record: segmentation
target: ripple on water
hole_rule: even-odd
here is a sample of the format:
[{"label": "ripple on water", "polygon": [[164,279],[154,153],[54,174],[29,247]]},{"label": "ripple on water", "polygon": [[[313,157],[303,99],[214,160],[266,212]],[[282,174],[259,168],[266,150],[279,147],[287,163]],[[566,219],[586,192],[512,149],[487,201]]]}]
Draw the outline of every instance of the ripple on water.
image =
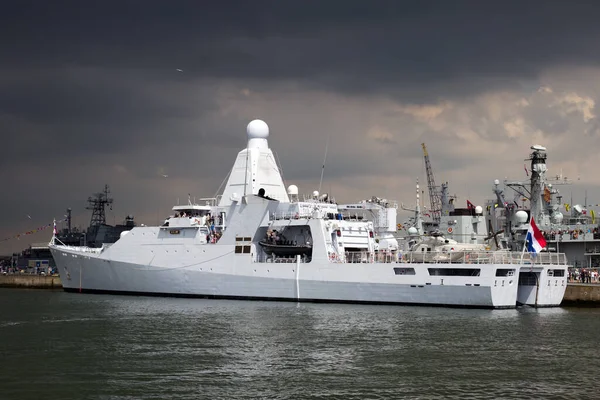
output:
[{"label": "ripple on water", "polygon": [[428,308],[197,300],[39,293],[18,292],[0,293],[0,300],[18,302],[20,309],[0,310],[0,370],[3,398],[36,399],[196,399],[200,398],[357,399],[417,398],[424,399],[485,399],[594,398],[596,384],[592,374],[599,365],[595,356],[596,334],[600,325],[600,310],[555,309],[479,310]]}]

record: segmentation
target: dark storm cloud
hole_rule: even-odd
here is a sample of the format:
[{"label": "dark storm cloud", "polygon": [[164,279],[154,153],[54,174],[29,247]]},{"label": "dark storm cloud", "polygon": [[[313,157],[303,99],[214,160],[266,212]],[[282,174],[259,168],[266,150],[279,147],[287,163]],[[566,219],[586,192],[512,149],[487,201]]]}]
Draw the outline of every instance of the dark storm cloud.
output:
[{"label": "dark storm cloud", "polygon": [[287,79],[296,80],[312,86],[348,92],[383,92],[398,96],[416,96],[424,85],[436,85],[439,95],[458,95],[497,86],[514,85],[514,77],[533,79],[549,64],[597,64],[598,57],[594,49],[599,42],[600,28],[596,21],[600,6],[593,2],[530,1],[526,2],[414,2],[380,1],[372,3],[362,1],[290,2],[273,1],[183,2],[130,2],[24,2],[4,8],[0,56],[8,64],[37,66],[70,64],[154,70],[181,68],[190,76],[237,78]]},{"label": "dark storm cloud", "polygon": [[[288,180],[318,181],[324,156],[325,134],[306,133],[296,125],[308,120],[310,129],[326,128],[339,130],[331,145],[324,177],[330,180],[352,176],[398,175],[400,161],[410,163],[410,175],[421,162],[419,142],[433,140],[450,147],[457,137],[436,138],[440,131],[402,118],[389,122],[391,135],[365,139],[365,134],[378,120],[359,113],[374,99],[388,96],[407,103],[434,102],[438,99],[462,99],[497,88],[536,88],[539,74],[553,66],[597,65],[600,40],[599,7],[595,2],[377,1],[159,1],[36,1],[4,2],[0,9],[0,133],[2,140],[0,179],[9,189],[0,198],[0,210],[10,210],[4,220],[5,229],[31,229],[23,216],[34,211],[41,225],[75,201],[81,202],[109,182],[123,211],[141,213],[158,206],[168,211],[174,197],[193,191],[211,195],[226,175],[237,152],[245,145],[244,127],[250,118],[265,118],[274,130],[270,143],[278,153]],[[568,128],[565,121],[546,111],[534,110],[528,119],[548,119],[542,128],[558,135]],[[437,155],[435,167],[453,171],[474,158]],[[328,100],[339,98],[359,100],[346,112],[344,104],[327,110]],[[485,121],[474,127],[501,141],[501,123],[492,130]],[[449,127],[460,126],[460,116],[448,115]],[[333,119],[352,119],[352,124],[338,124]],[[353,143],[369,146],[374,142],[377,148],[352,147]],[[314,103],[321,109],[304,105]]]},{"label": "dark storm cloud", "polygon": [[[180,155],[184,155],[189,146],[184,145],[192,135],[197,141],[207,133],[196,126],[193,130],[185,127],[186,122],[205,118],[216,113],[217,107],[208,95],[206,99],[197,99],[189,104],[175,89],[155,84],[157,78],[138,72],[67,68],[43,71],[26,70],[26,79],[17,78],[24,75],[23,71],[14,72],[17,79],[0,84],[0,124],[3,132],[5,149],[11,149],[0,160],[0,166],[21,161],[23,152],[38,158],[64,156],[87,158],[91,155],[122,155],[150,147],[159,147],[168,151],[171,145],[176,145]],[[221,130],[211,138],[211,146],[239,145],[239,141],[231,141],[231,134]],[[170,82],[176,85],[182,83]]]}]

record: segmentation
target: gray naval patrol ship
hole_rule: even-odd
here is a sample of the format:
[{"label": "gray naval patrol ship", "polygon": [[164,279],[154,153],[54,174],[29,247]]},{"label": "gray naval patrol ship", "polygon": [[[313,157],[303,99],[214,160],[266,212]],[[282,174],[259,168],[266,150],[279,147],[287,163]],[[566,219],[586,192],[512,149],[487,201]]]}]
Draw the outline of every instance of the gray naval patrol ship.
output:
[{"label": "gray naval patrol ship", "polygon": [[[497,179],[494,186],[495,199],[488,201],[486,206],[488,223],[492,230],[506,229],[502,240],[507,247],[512,243],[520,241],[524,236],[523,222],[533,217],[547,242],[547,246],[550,251],[565,253],[572,267],[595,268],[600,267],[600,225],[593,210],[587,210],[585,205],[564,203],[558,187],[571,183],[560,174],[549,178],[547,164],[547,151],[545,147],[535,144],[528,159],[530,162],[529,179],[522,181],[504,181],[504,189]],[[514,198],[508,197],[511,192]]]},{"label": "gray naval patrol ship", "polygon": [[[319,194],[301,199],[296,185],[285,186],[278,166],[268,144],[269,128],[262,120],[253,120],[247,127],[248,145],[238,154],[222,194],[216,198],[203,199],[203,204],[176,205],[162,226],[141,226],[122,233],[119,241],[96,248],[63,245],[53,238],[50,246],[59,270],[64,289],[70,292],[82,292],[240,299],[253,299],[431,305],[498,308],[512,308],[519,304],[538,306],[558,306],[562,300],[566,285],[566,260],[563,254],[540,254],[533,259],[527,253],[473,248],[442,248],[450,257],[417,257],[417,251],[400,256],[397,247],[388,239],[385,257],[381,257],[373,220],[347,217],[348,207],[340,209],[335,202]],[[428,247],[420,247],[419,252],[426,253]]]}]

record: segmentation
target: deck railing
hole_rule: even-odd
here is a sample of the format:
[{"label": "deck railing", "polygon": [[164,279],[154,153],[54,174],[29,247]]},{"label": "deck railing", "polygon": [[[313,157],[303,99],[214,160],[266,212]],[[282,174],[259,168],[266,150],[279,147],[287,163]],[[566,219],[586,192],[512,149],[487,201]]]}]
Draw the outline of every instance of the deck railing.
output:
[{"label": "deck railing", "polygon": [[110,244],[103,244],[103,246],[99,248],[95,248],[84,246],[76,246],[60,245],[56,245],[57,249],[62,249],[74,252],[83,253],[87,253],[98,254],[102,252],[106,248],[110,247]]},{"label": "deck railing", "polygon": [[429,252],[387,253],[374,253],[365,251],[363,252],[346,252],[342,257],[336,254],[330,255],[330,261],[338,263],[371,263],[375,262],[386,263],[418,263],[435,264],[439,263],[482,264],[539,265],[567,265],[567,259],[565,253],[554,253],[546,252],[535,255],[530,253],[494,251],[477,251],[449,252],[441,253]]}]

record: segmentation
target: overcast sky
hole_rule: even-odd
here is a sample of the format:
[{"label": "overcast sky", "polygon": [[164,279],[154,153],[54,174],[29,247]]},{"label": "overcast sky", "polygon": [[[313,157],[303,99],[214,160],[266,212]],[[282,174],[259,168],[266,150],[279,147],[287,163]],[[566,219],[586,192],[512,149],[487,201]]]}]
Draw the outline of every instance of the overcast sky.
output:
[{"label": "overcast sky", "polygon": [[[523,164],[532,143],[547,146],[549,174],[568,176],[574,184],[560,188],[566,198],[576,203],[600,204],[600,131],[596,101],[600,93],[600,3],[588,1],[221,1],[121,1],[35,1],[4,2],[0,16],[0,149],[1,214],[0,240],[64,217],[66,207],[72,207],[75,225],[87,227],[91,214],[85,209],[87,197],[109,184],[115,201],[107,222],[119,222],[132,213],[138,223],[153,224],[165,217],[179,198],[214,196],[246,141],[245,127],[251,119],[262,118],[271,126],[270,146],[280,159],[286,183],[298,185],[302,194],[318,188],[327,137],[330,141],[323,187],[342,202],[352,202],[376,195],[414,205],[415,181],[426,183],[421,142],[426,142],[437,183],[448,181],[461,206],[468,199],[478,205],[491,196],[493,179],[525,179]],[[17,240],[0,241],[0,255],[49,239],[51,230]]]}]

